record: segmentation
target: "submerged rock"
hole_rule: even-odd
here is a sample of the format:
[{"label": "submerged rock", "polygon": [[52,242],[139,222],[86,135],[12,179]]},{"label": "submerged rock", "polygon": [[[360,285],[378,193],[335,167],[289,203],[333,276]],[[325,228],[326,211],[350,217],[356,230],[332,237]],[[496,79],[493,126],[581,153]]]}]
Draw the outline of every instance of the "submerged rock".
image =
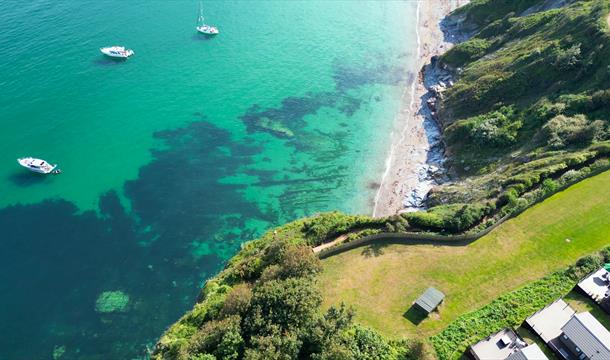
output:
[{"label": "submerged rock", "polygon": [[129,303],[130,299],[128,295],[121,291],[106,291],[101,293],[96,301],[95,307],[95,311],[101,313],[125,312]]},{"label": "submerged rock", "polygon": [[53,360],[59,360],[64,354],[66,350],[65,344],[60,346],[56,345],[53,350],[52,356]]}]

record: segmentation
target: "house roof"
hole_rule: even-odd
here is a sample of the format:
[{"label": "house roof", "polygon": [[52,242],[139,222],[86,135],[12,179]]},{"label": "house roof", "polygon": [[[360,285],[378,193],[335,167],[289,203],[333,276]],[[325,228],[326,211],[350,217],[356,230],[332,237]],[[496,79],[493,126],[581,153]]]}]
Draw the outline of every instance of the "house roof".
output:
[{"label": "house roof", "polygon": [[526,319],[526,323],[542,338],[545,344],[561,335],[563,326],[573,317],[575,311],[566,303],[563,300],[559,299],[543,309]]},{"label": "house roof", "polygon": [[[470,347],[470,354],[477,360],[505,359],[525,345],[525,343],[521,342],[514,330],[506,328],[483,339]],[[508,339],[508,342],[502,339]]]},{"label": "house roof", "polygon": [[521,349],[507,357],[506,360],[549,360],[537,344],[531,344],[526,347]]},{"label": "house roof", "polygon": [[563,326],[562,331],[574,344],[580,348],[583,353],[591,360],[610,359],[610,332],[596,319],[588,312],[584,312],[575,315]]},{"label": "house roof", "polygon": [[429,287],[416,301],[415,303],[424,310],[429,313],[435,309],[443,300],[445,296],[442,292],[432,287]]}]

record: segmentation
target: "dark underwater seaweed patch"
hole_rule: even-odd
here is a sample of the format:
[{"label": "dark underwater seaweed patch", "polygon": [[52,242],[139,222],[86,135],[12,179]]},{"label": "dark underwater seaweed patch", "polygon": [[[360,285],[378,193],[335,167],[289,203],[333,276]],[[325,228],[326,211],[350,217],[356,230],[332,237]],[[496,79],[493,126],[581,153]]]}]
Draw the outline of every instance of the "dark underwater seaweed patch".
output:
[{"label": "dark underwater seaweed patch", "polygon": [[[414,74],[399,66],[391,65],[381,60],[374,58],[370,64],[349,64],[342,62],[338,59],[333,62],[333,75],[336,91],[315,93],[309,92],[302,96],[294,96],[283,99],[280,106],[276,108],[263,108],[257,104],[253,104],[240,118],[246,126],[249,133],[266,132],[278,138],[291,139],[296,135],[300,136],[305,124],[304,116],[316,114],[322,107],[336,108],[342,113],[349,117],[353,116],[361,107],[363,100],[348,94],[350,90],[369,84],[375,84],[398,85],[412,81]],[[380,102],[380,97],[376,97],[372,99]]]},{"label": "dark underwater seaweed patch", "polygon": [[[140,178],[148,180],[142,184],[139,180],[125,184],[126,193],[132,202],[132,207],[145,224],[150,224],[157,233],[173,232],[181,238],[190,239],[196,238],[195,234],[211,237],[218,229],[225,227],[221,220],[211,222],[210,218],[220,215],[246,214],[250,217],[265,218],[255,205],[244,200],[240,192],[246,186],[237,184],[222,184],[218,181],[224,177],[238,174],[241,167],[248,164],[251,156],[262,151],[258,147],[234,144],[227,131],[218,128],[208,122],[196,122],[185,128],[160,132],[154,136],[163,140],[172,151],[152,151],[155,161],[140,170]],[[228,149],[229,155],[224,151],[220,148]]]},{"label": "dark underwater seaweed patch", "polygon": [[[241,196],[243,186],[219,183],[223,177],[239,173],[241,167],[249,163],[249,157],[260,152],[260,147],[233,143],[229,133],[201,120],[181,129],[160,132],[154,135],[164,143],[163,150],[153,150],[154,160],[140,169],[139,178],[125,184],[125,193],[134,213],[126,213],[116,193],[104,194],[99,201],[99,214],[92,211],[79,213],[75,205],[61,200],[9,207],[0,210],[1,245],[0,261],[0,319],[3,329],[0,345],[2,359],[37,359],[50,358],[55,346],[66,346],[62,359],[110,359],[133,358],[144,354],[143,342],[154,341],[161,331],[192,305],[202,281],[218,270],[226,258],[218,257],[217,252],[230,256],[244,240],[255,238],[257,229],[248,228],[245,219],[273,220],[273,215],[265,214]],[[101,315],[94,311],[96,298],[101,291],[120,290],[131,296],[127,313]],[[204,254],[210,248],[215,254]]]},{"label": "dark underwater seaweed patch", "polygon": [[311,92],[299,97],[288,97],[282,100],[280,108],[268,108],[264,109],[257,104],[252,105],[240,118],[246,126],[249,133],[254,133],[260,131],[267,132],[279,138],[292,138],[294,134],[301,131],[306,125],[305,116],[316,114],[323,107],[329,107],[336,108],[348,116],[352,116],[361,106],[361,100],[341,93],[332,92],[312,93]]}]

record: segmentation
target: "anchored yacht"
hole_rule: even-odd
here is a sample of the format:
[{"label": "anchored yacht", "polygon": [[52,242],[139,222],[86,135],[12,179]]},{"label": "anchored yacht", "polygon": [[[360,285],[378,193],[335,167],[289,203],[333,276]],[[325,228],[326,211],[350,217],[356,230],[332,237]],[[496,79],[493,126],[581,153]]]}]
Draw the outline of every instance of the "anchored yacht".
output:
[{"label": "anchored yacht", "polygon": [[198,32],[208,35],[215,35],[219,33],[218,29],[216,27],[207,25],[197,26],[196,28]]},{"label": "anchored yacht", "polygon": [[22,158],[17,159],[18,163],[22,166],[33,172],[44,174],[59,173],[59,170],[57,170],[57,164],[53,165],[44,160],[39,159],[30,157]]},{"label": "anchored yacht", "polygon": [[199,17],[198,15],[196,30],[201,33],[207,35],[215,35],[219,33],[219,31],[217,27],[205,24],[204,20],[202,7],[200,2],[199,11]]},{"label": "anchored yacht", "polygon": [[110,46],[112,47],[108,47],[100,48],[100,51],[104,54],[110,57],[117,58],[121,58],[126,59],[131,56],[134,55],[134,51],[130,49],[126,49],[125,47],[121,46]]}]

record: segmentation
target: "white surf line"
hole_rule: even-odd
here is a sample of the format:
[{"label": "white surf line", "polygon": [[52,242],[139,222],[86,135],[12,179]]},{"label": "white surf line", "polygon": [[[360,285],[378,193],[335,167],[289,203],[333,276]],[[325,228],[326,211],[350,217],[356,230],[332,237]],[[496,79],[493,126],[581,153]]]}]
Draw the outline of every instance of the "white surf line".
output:
[{"label": "white surf line", "polygon": [[[419,64],[421,49],[421,42],[419,30],[420,9],[421,1],[423,0],[418,0],[417,3],[415,28],[417,48],[416,53],[415,75],[413,78],[411,85],[411,97],[408,109],[409,115],[401,132],[401,135],[397,143],[392,144],[390,151],[385,163],[385,169],[377,192],[374,199],[373,217],[376,217],[379,198],[381,193],[388,174],[389,174],[394,156],[395,147],[403,142],[409,126],[409,119],[414,115],[413,106],[415,102],[415,91],[418,79],[418,75],[417,68]],[[407,89],[406,87],[401,96],[401,100],[405,96]],[[397,114],[394,119],[394,123],[395,123],[399,114]]]}]

